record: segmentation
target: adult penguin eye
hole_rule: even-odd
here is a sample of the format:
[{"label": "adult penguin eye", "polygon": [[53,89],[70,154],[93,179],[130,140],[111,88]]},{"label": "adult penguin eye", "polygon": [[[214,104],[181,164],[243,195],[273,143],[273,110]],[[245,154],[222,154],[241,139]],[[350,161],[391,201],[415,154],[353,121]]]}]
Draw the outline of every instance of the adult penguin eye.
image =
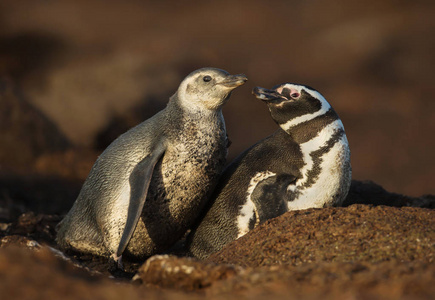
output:
[{"label": "adult penguin eye", "polygon": [[208,82],[212,80],[211,76],[206,75],[206,76],[203,77],[203,81],[206,82]]},{"label": "adult penguin eye", "polygon": [[294,92],[289,95],[294,99],[296,99],[300,97],[300,94],[296,92]]}]

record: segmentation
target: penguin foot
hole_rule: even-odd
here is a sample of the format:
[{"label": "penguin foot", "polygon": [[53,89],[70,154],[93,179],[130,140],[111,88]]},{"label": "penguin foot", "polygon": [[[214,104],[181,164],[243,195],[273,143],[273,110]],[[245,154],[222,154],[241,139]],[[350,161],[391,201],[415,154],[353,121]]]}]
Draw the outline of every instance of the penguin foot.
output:
[{"label": "penguin foot", "polygon": [[111,255],[109,259],[109,271],[111,271],[111,272],[119,270],[124,271],[124,267],[122,261],[122,255],[119,256],[115,253]]}]

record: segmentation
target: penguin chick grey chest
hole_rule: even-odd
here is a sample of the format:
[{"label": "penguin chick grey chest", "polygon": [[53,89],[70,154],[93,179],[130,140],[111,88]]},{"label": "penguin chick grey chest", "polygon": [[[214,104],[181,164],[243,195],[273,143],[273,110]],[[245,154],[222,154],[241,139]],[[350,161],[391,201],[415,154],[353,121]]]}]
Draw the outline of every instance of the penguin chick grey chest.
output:
[{"label": "penguin chick grey chest", "polygon": [[205,258],[212,253],[218,251],[226,244],[242,236],[260,224],[285,212],[291,210],[341,205],[347,194],[350,187],[351,177],[350,152],[343,125],[336,112],[320,93],[308,86],[286,83],[277,86],[270,90],[257,87],[253,92],[256,97],[266,103],[273,119],[281,127],[275,133],[249,148],[236,158],[224,171],[203,216],[197,223],[188,238],[187,247],[195,257]]},{"label": "penguin chick grey chest", "polygon": [[[215,184],[218,174],[216,170],[220,170],[225,163],[227,151],[227,138],[223,118],[207,116],[203,114],[195,114],[187,118],[185,117],[177,123],[180,125],[179,134],[168,133],[167,149],[161,161],[156,166],[151,182],[146,202],[142,214],[144,221],[152,219],[159,219],[167,221],[158,223],[159,233],[154,239],[157,240],[172,239],[170,232],[178,231],[180,227],[189,226],[192,220],[182,217],[187,211],[199,211],[202,207],[200,202],[194,203],[186,200],[195,198],[198,192],[205,187],[210,187]],[[159,234],[165,231],[169,234]],[[165,209],[161,208],[166,205]]]},{"label": "penguin chick grey chest", "polygon": [[225,71],[213,68],[204,68],[193,72],[184,79],[164,110],[120,136],[103,152],[94,165],[76,201],[70,211],[60,223],[56,240],[63,249],[71,249],[103,256],[110,256],[119,263],[121,255],[125,252],[134,257],[143,258],[165,250],[178,240],[192,224],[202,209],[225,163],[227,142],[222,107],[228,99],[232,90],[244,83],[248,79],[243,75],[230,75]]}]

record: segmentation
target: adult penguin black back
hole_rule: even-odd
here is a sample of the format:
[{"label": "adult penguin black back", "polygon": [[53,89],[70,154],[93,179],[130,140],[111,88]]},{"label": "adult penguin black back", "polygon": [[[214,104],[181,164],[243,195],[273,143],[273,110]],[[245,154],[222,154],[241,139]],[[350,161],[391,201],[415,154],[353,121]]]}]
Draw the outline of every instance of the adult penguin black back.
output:
[{"label": "adult penguin black back", "polygon": [[236,158],[225,170],[203,216],[192,230],[187,240],[187,248],[192,255],[202,259],[219,250],[226,244],[242,236],[258,225],[287,211],[311,208],[317,208],[341,205],[349,190],[351,181],[350,151],[342,122],[332,107],[320,93],[308,86],[286,83],[275,86],[272,90],[256,87],[253,91],[254,95],[266,103],[273,119],[281,127],[275,133],[249,148]]},{"label": "adult penguin black back", "polygon": [[57,241],[61,248],[104,256],[110,256],[119,263],[123,252],[135,258],[143,258],[165,250],[182,237],[186,231],[194,222],[202,210],[224,167],[227,151],[227,139],[222,109],[233,89],[243,84],[247,79],[244,75],[230,75],[225,71],[213,68],[203,68],[190,73],[181,83],[177,91],[171,98],[166,108],[147,120],[126,132],[114,141],[99,157],[88,176],[74,205],[59,226]]}]

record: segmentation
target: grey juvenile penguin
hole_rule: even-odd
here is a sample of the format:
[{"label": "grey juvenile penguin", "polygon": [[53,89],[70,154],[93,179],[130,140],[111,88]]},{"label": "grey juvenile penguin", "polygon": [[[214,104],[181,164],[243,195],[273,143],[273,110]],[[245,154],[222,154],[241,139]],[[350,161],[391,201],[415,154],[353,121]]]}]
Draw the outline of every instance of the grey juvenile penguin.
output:
[{"label": "grey juvenile penguin", "polygon": [[63,249],[70,249],[102,256],[110,256],[120,264],[120,257],[124,253],[135,258],[143,258],[165,250],[182,237],[198,216],[216,183],[225,163],[227,152],[227,140],[222,108],[233,90],[244,83],[247,79],[244,75],[229,75],[226,71],[213,68],[202,68],[191,73],[182,81],[176,93],[171,97],[167,107],[152,117],[118,137],[98,158],[88,176],[74,205],[58,227],[57,242]]},{"label": "grey juvenile penguin", "polygon": [[280,127],[275,133],[249,148],[236,158],[224,171],[203,216],[192,230],[187,240],[187,248],[192,255],[202,259],[219,250],[226,244],[242,236],[258,225],[287,211],[341,205],[349,190],[351,181],[350,151],[343,125],[336,112],[320,93],[309,87],[296,84],[287,83],[275,86],[272,90],[257,87],[253,91],[254,95],[266,103],[274,120]]}]

